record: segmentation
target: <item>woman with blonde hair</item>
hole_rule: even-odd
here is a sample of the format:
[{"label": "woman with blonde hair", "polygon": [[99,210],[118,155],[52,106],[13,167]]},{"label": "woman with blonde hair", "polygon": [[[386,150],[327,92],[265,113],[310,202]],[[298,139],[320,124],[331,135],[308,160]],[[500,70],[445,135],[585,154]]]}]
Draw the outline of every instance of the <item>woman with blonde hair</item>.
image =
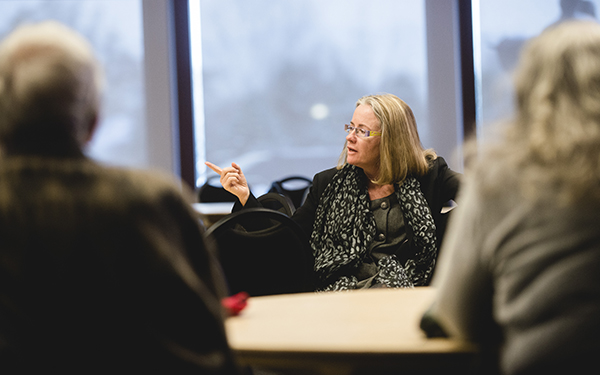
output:
[{"label": "woman with blonde hair", "polygon": [[593,22],[571,21],[550,28],[528,43],[520,62],[516,77],[517,109],[515,116],[497,143],[482,146],[461,192],[461,205],[454,214],[434,283],[439,290],[437,300],[422,321],[422,327],[431,334],[442,333],[458,338],[477,342],[490,360],[487,364],[504,374],[593,373],[599,371],[596,356],[600,343],[600,235],[598,228],[600,220],[600,25]]},{"label": "woman with blonde hair", "polygon": [[[337,167],[317,173],[305,202],[292,216],[310,237],[310,243],[315,260],[314,269],[317,279],[316,290],[339,290],[378,287],[408,287],[428,285],[435,265],[440,237],[436,225],[441,219],[442,205],[456,196],[460,176],[449,169],[445,161],[432,150],[425,150],[421,145],[414,116],[409,106],[396,96],[389,94],[364,96],[357,101],[351,123],[346,125],[346,142]],[[252,196],[240,167],[234,162],[231,167],[222,169],[208,162],[207,165],[221,175],[221,184],[240,199],[233,210],[259,206],[258,201]]]}]

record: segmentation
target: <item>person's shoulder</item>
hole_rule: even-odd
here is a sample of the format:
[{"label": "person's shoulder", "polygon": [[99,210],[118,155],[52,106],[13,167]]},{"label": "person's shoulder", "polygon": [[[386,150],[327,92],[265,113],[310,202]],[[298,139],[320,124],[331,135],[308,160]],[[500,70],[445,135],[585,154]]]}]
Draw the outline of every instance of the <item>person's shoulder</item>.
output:
[{"label": "person's shoulder", "polygon": [[428,160],[429,165],[429,170],[423,175],[416,178],[421,184],[422,188],[426,189],[442,186],[446,189],[453,191],[457,190],[461,180],[462,174],[451,169],[443,157],[439,156]]},{"label": "person's shoulder", "polygon": [[120,167],[108,167],[102,166],[100,168],[104,179],[111,180],[119,180],[131,184],[145,186],[152,190],[159,189],[169,189],[175,187],[176,183],[174,177],[163,171],[146,169],[140,169]]},{"label": "person's shoulder", "polygon": [[428,160],[429,167],[429,171],[435,170],[446,169],[448,168],[448,165],[446,161],[443,157],[438,155],[434,158]]},{"label": "person's shoulder", "polygon": [[314,181],[325,181],[329,182],[335,175],[338,171],[339,170],[335,167],[321,171],[314,176]]},{"label": "person's shoulder", "polygon": [[193,203],[192,193],[184,185],[173,176],[163,171],[99,166],[96,170],[96,176],[99,187],[103,189],[106,194],[115,198],[121,197],[121,199],[125,200],[141,202],[154,202],[165,199],[167,197],[185,201],[187,203]]},{"label": "person's shoulder", "polygon": [[420,175],[414,175],[422,183],[425,181],[432,179],[436,179],[439,175],[444,173],[448,168],[447,164],[443,157],[439,156],[435,156],[427,159],[428,169],[424,174]]},{"label": "person's shoulder", "polygon": [[433,159],[428,160],[429,168],[425,176],[435,177],[442,176],[450,177],[448,176],[455,176],[457,177],[461,175],[461,173],[455,171],[450,168],[448,164],[444,158],[440,156],[437,156]]}]

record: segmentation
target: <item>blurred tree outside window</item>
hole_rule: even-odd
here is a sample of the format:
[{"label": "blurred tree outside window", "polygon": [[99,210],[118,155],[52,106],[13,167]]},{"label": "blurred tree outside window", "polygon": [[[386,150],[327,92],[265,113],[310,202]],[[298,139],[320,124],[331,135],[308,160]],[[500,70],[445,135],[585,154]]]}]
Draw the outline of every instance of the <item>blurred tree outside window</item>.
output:
[{"label": "blurred tree outside window", "polygon": [[0,39],[20,24],[50,20],[56,20],[76,30],[89,40],[104,70],[105,84],[99,127],[86,152],[91,158],[106,164],[139,167],[148,167],[148,155],[145,120],[144,71],[144,57],[142,19],[142,5],[140,0],[88,0],[84,1],[62,0],[1,0],[0,5]]},{"label": "blurred tree outside window", "polygon": [[290,175],[300,175],[310,178],[317,172],[335,166],[344,144],[346,134],[342,126],[351,120],[356,100],[364,95],[386,92],[393,93],[407,102],[415,113],[423,145],[428,146],[427,60],[424,0],[372,0],[367,3],[357,0],[199,0],[199,6],[190,7],[191,36],[192,52],[196,125],[197,185],[201,185],[213,172],[204,167],[205,159],[225,167],[233,161],[241,166],[255,194],[263,194],[272,182]]}]

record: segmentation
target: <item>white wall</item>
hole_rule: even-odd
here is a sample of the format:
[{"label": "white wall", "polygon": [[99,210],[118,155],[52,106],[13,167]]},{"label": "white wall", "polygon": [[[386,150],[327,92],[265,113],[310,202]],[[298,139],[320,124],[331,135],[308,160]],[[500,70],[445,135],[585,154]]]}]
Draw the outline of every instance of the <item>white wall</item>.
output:
[{"label": "white wall", "polygon": [[147,134],[149,167],[161,169],[180,175],[179,153],[176,141],[178,137],[176,107],[176,90],[175,63],[172,0],[143,0],[143,19],[145,58],[146,123],[148,129]]},{"label": "white wall", "polygon": [[463,135],[462,98],[460,68],[460,52],[458,14],[458,0],[426,0],[427,38],[428,67],[429,119],[430,128],[434,129],[430,135],[433,147],[437,153],[445,158],[451,168],[458,171],[463,171],[463,160],[461,149]]}]

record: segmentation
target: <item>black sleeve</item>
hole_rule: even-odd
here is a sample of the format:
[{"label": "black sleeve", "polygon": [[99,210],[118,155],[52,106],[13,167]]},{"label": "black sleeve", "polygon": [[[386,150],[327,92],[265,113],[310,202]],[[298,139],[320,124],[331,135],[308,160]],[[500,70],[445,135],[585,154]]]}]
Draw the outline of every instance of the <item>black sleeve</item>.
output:
[{"label": "black sleeve", "polygon": [[[291,218],[303,229],[308,239],[312,233],[316,212],[320,199],[321,195],[337,171],[337,168],[331,168],[315,175],[307,197],[303,205],[296,210]],[[255,196],[251,193],[244,207],[237,199],[233,207],[232,212],[236,212],[246,208],[262,207],[262,206]]]},{"label": "black sleeve", "polygon": [[262,206],[255,196],[251,193],[246,203],[246,205],[242,205],[238,198],[236,200],[232,209],[232,213],[237,212],[245,208],[255,208],[262,207]]},{"label": "black sleeve", "polygon": [[440,157],[439,177],[441,184],[441,196],[442,204],[450,200],[455,200],[460,186],[461,174],[450,169],[444,159]]},{"label": "black sleeve", "polygon": [[448,334],[445,331],[433,316],[427,311],[422,317],[420,323],[420,329],[425,333],[428,338],[447,338]]},{"label": "black sleeve", "polygon": [[317,209],[321,196],[327,186],[337,172],[337,168],[333,168],[321,172],[315,175],[310,189],[306,199],[303,205],[297,209],[292,218],[297,222],[307,235],[309,239],[312,233]]},{"label": "black sleeve", "polygon": [[434,162],[427,174],[418,178],[423,193],[428,202],[434,216],[440,212],[442,207],[447,201],[455,199],[460,185],[461,174],[451,170],[442,157],[438,157]]}]

